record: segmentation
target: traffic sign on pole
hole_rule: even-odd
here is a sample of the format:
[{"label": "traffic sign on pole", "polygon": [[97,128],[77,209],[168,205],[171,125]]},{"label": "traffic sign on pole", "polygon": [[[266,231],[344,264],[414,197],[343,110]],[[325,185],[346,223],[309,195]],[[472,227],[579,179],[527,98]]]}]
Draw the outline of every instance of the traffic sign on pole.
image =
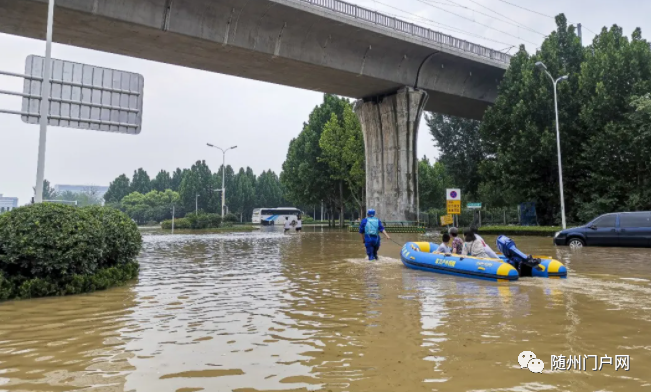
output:
[{"label": "traffic sign on pole", "polygon": [[447,200],[447,213],[451,215],[460,215],[461,211],[461,201],[459,200]]},{"label": "traffic sign on pole", "polygon": [[454,221],[454,219],[452,215],[445,215],[440,217],[441,226],[452,225]]},{"label": "traffic sign on pole", "polygon": [[[49,106],[47,125],[127,134],[139,134],[141,130],[143,101],[144,77],[138,74],[61,60],[51,59]],[[40,91],[44,80],[45,59],[39,56],[31,55],[26,58],[24,80],[22,109],[20,113],[23,121],[32,124],[39,124],[42,105]]]},{"label": "traffic sign on pole", "polygon": [[461,193],[460,189],[452,188],[454,189],[446,189],[446,200],[456,200],[460,201],[461,199]]}]

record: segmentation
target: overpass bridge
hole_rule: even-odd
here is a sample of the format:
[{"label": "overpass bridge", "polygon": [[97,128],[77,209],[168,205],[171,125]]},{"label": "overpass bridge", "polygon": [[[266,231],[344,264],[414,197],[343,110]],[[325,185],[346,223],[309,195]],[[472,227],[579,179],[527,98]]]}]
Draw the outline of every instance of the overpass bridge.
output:
[{"label": "overpass bridge", "polygon": [[[322,92],[357,98],[356,110],[363,127],[367,158],[367,202],[386,220],[414,220],[417,206],[417,167],[416,138],[422,110],[478,119],[497,96],[497,87],[510,61],[509,55],[338,0],[56,0],[53,41],[65,44]],[[0,32],[44,40],[47,11],[47,0],[0,0]]]}]

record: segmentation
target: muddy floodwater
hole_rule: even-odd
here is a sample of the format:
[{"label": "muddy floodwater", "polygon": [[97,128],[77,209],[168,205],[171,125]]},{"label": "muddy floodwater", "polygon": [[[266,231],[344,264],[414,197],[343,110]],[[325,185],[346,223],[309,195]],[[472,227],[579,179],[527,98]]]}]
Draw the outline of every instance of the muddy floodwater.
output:
[{"label": "muddy floodwater", "polygon": [[[302,235],[282,235],[282,229],[266,229],[252,233],[185,235],[145,233],[140,278],[127,286],[86,295],[0,303],[0,391],[247,391],[615,391],[634,391],[651,389],[651,249],[584,248],[577,250],[553,246],[550,238],[514,237],[518,247],[528,253],[554,256],[569,266],[568,280],[526,279],[511,283],[497,283],[410,270],[400,264],[400,246],[383,239],[379,262],[366,262],[360,235],[306,226]],[[519,367],[518,354],[529,350],[545,363],[542,375]],[[579,356],[586,362],[567,370],[550,370],[552,356]],[[399,244],[411,240],[439,240],[435,235],[393,234]],[[616,360],[628,361],[628,369],[616,367]],[[602,368],[595,370],[595,359],[595,355]],[[493,245],[495,237],[484,238]]]}]

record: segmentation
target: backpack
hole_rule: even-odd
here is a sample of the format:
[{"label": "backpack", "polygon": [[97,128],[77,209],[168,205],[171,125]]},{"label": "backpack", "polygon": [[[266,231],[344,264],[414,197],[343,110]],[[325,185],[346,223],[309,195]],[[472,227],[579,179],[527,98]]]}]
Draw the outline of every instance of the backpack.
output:
[{"label": "backpack", "polygon": [[365,226],[365,234],[368,235],[373,236],[377,236],[378,234],[379,224],[379,220],[376,218],[367,218],[367,222]]}]

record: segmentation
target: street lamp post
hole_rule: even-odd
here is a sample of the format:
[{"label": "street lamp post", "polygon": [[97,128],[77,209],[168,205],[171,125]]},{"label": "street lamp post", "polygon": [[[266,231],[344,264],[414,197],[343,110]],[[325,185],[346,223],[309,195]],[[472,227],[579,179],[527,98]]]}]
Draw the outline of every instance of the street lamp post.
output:
[{"label": "street lamp post", "polygon": [[565,204],[564,206],[563,180],[562,175],[561,152],[560,140],[559,121],[557,99],[557,82],[569,79],[567,74],[556,79],[548,72],[546,66],[540,61],[535,63],[536,67],[541,68],[549,77],[553,83],[556,124],[557,141],[558,159],[559,174],[560,194],[561,207],[562,219],[562,228],[566,230]]},{"label": "street lamp post", "polygon": [[225,205],[225,156],[227,151],[237,148],[237,146],[233,146],[225,150],[219,147],[213,145],[207,142],[207,146],[219,149],[223,154],[222,176],[222,195],[221,212],[222,218],[224,217]]},{"label": "street lamp post", "polygon": [[195,201],[195,214],[197,217],[198,213],[198,200],[199,194],[196,194]]}]

